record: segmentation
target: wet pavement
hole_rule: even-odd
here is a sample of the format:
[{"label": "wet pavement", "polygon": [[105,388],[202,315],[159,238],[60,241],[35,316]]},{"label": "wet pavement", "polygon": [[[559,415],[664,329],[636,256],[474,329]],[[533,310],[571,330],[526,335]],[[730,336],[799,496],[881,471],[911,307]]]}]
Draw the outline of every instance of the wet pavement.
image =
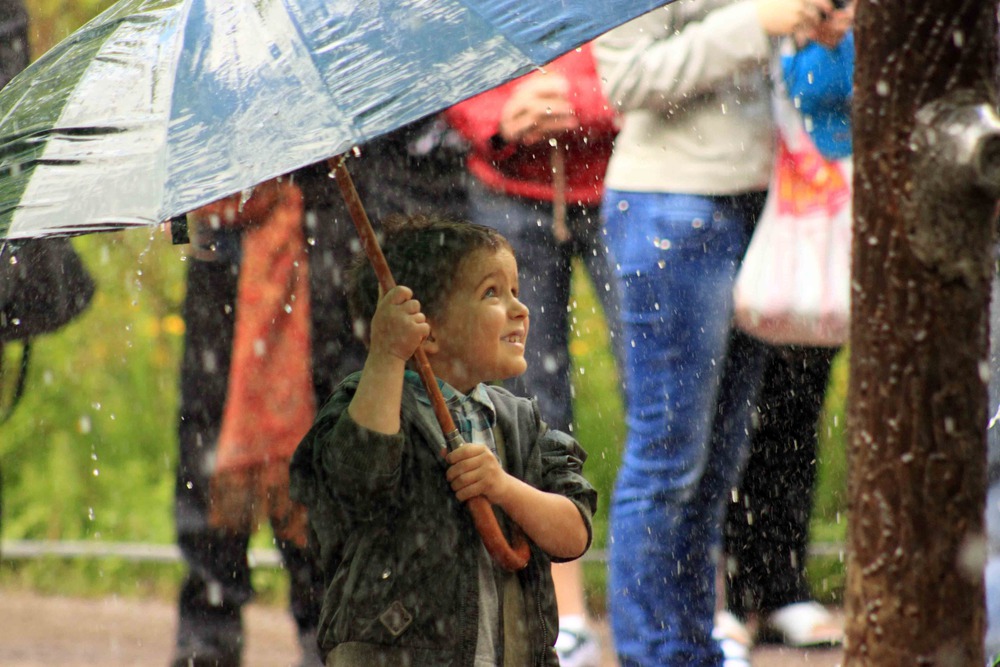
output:
[{"label": "wet pavement", "polygon": [[[88,599],[43,595],[27,591],[0,590],[0,665],[7,667],[105,667],[166,666],[170,657],[176,623],[174,606],[168,601],[114,597]],[[250,604],[246,616],[247,640],[244,667],[285,667],[297,665],[299,657],[293,624],[287,613],[280,607]],[[839,649],[797,650],[770,645],[755,648],[752,658],[753,667],[836,667],[842,663],[843,655]],[[616,667],[616,661],[609,650],[601,667]],[[606,640],[606,626],[601,629]]]}]

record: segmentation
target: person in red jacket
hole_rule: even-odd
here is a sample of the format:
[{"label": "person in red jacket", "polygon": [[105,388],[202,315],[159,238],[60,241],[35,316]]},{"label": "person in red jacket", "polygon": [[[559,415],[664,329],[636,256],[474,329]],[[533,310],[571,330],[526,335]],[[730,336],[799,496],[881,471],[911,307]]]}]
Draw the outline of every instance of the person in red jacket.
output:
[{"label": "person in red jacket", "polygon": [[[471,221],[498,229],[510,242],[519,261],[520,297],[531,311],[532,341],[526,355],[529,370],[508,387],[520,395],[536,397],[550,427],[571,432],[573,418],[570,382],[569,321],[570,276],[574,257],[588,272],[604,310],[617,360],[619,356],[618,298],[612,272],[609,267],[599,211],[604,175],[617,130],[616,117],[602,93],[589,44],[539,70],[456,105],[446,112],[446,118],[470,144],[467,162]],[[586,628],[579,564],[553,567],[560,613],[560,635],[556,647],[563,665],[584,667],[597,664],[600,649]]]}]

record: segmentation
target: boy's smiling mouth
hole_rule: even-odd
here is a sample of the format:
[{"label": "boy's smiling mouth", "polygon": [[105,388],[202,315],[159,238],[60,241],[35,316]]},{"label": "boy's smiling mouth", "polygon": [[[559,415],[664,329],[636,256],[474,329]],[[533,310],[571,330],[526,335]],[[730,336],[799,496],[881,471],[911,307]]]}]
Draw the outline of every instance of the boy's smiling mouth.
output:
[{"label": "boy's smiling mouth", "polygon": [[517,344],[524,344],[525,332],[516,332],[509,334],[501,339],[506,343]]}]

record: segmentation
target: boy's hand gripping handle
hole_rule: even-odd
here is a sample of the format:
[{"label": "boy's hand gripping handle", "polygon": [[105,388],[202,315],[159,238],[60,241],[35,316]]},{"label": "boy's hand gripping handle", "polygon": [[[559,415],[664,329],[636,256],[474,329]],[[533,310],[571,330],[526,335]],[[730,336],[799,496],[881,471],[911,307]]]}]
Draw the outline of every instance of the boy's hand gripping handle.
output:
[{"label": "boy's hand gripping handle", "polygon": [[[488,500],[481,495],[465,501],[475,526],[487,550],[496,563],[508,571],[516,571],[525,567],[530,557],[530,546],[519,528],[515,526],[513,547],[509,545],[501,530]],[[395,287],[395,282],[345,164],[344,156],[328,160],[367,255],[384,293]],[[418,371],[432,404],[433,409],[451,450],[464,443],[446,406],[444,399],[423,349],[418,347],[414,355]]]}]

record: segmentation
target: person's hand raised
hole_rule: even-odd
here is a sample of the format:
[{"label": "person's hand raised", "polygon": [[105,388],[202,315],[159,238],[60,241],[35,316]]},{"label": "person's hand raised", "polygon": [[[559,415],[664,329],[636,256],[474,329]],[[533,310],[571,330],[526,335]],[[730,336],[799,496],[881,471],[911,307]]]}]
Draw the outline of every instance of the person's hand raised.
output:
[{"label": "person's hand raised", "polygon": [[560,74],[538,72],[527,77],[514,91],[502,110],[499,131],[502,138],[508,143],[535,144],[564,132],[579,128],[579,121],[575,114],[575,110],[569,99],[570,86],[567,80]]},{"label": "person's hand raised", "polygon": [[771,36],[797,35],[812,38],[816,28],[834,9],[831,0],[756,0],[759,20],[764,31]]},{"label": "person's hand raised", "polygon": [[816,26],[812,39],[817,42],[829,48],[834,47],[841,42],[848,30],[852,28],[854,20],[854,5],[852,1],[846,7],[832,11],[827,17]]},{"label": "person's hand raised", "polygon": [[371,322],[370,343],[370,354],[390,355],[406,361],[413,355],[419,345],[430,334],[430,328],[425,315],[421,311],[419,302],[414,298],[411,288],[398,285],[381,297]]}]

